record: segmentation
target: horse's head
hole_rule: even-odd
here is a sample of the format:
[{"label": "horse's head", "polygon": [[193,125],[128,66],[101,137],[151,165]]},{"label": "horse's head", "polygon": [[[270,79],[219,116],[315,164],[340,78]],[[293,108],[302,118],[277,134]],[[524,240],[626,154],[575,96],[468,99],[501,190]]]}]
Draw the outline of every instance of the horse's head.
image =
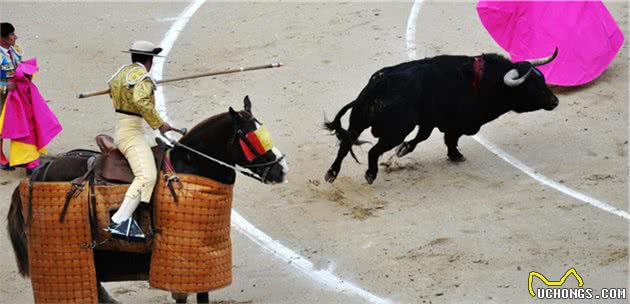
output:
[{"label": "horse's head", "polygon": [[251,108],[251,101],[247,95],[244,99],[244,110],[238,112],[230,107],[229,111],[235,131],[235,139],[233,144],[234,158],[237,164],[242,167],[247,168],[260,177],[264,183],[271,184],[285,182],[288,171],[288,167],[284,155],[273,144],[270,136],[265,127],[253,116]]}]

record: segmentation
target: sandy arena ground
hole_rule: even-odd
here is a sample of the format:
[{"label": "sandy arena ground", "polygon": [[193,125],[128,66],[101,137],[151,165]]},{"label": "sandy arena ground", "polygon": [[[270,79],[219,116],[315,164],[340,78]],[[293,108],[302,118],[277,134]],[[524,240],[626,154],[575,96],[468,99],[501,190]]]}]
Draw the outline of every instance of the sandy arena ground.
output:
[{"label": "sandy arena ground", "polygon": [[[236,3],[208,1],[200,7],[177,38],[164,66],[163,78],[278,61],[287,64],[284,68],[189,81],[163,86],[168,114],[175,126],[189,128],[206,117],[228,110],[229,105],[241,110],[243,96],[250,95],[256,117],[266,124],[278,148],[288,155],[290,170],[289,183],[271,187],[240,177],[235,188],[234,209],[271,238],[313,264],[313,271],[299,271],[292,262],[271,253],[234,228],[234,283],[229,287],[209,294],[216,303],[366,303],[370,298],[336,285],[326,284],[314,279],[327,270],[341,282],[350,283],[376,298],[399,303],[524,303],[532,301],[527,289],[528,272],[537,271],[557,280],[569,267],[576,267],[587,288],[628,287],[628,220],[597,208],[536,181],[496,156],[470,137],[463,137],[459,146],[467,161],[456,165],[447,161],[441,133],[437,131],[411,154],[399,160],[386,153],[379,175],[373,186],[364,181],[368,147],[356,150],[363,164],[357,164],[348,157],[335,184],[327,184],[322,178],[336,155],[336,140],[321,129],[325,113],[329,118],[358,94],[374,71],[408,60],[407,43],[415,42],[417,55],[503,53],[478,21],[474,3],[424,3],[418,13],[415,36],[407,37],[407,24],[413,3],[344,2],[340,3]],[[129,58],[122,51],[136,38],[159,43],[188,3],[30,3],[1,1],[0,20],[12,22],[28,57],[37,56],[41,69],[36,82],[64,126],[64,131],[49,147],[52,155],[74,148],[95,148],[94,135],[112,132],[116,120],[107,96],[77,100],[78,92],[104,89],[109,76]],[[555,111],[505,115],[481,129],[481,136],[553,181],[627,211],[628,207],[628,42],[608,68],[595,82],[580,88],[557,90],[561,104]],[[19,277],[5,227],[10,195],[24,171],[0,172],[0,227],[0,303],[32,303],[30,280]],[[151,288],[144,282],[106,283],[114,297],[126,303],[165,303],[171,301],[169,293]],[[628,39],[628,4],[622,1],[605,3]],[[576,281],[570,277],[567,284],[575,287]],[[368,131],[361,138],[371,140]]]}]

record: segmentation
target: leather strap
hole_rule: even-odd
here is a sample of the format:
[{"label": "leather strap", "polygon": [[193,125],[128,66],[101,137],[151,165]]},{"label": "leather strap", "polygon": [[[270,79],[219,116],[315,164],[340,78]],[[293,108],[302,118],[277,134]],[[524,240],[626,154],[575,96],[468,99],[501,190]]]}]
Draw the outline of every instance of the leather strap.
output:
[{"label": "leather strap", "polygon": [[[60,214],[59,221],[62,222],[64,221],[66,213],[67,213],[67,209],[72,198],[77,197],[83,190],[85,186],[85,182],[93,175],[94,171],[94,165],[89,165],[86,173],[80,178],[76,182],[72,182],[72,187],[66,194],[65,202],[62,210]],[[95,163],[88,161],[88,164]]]}]

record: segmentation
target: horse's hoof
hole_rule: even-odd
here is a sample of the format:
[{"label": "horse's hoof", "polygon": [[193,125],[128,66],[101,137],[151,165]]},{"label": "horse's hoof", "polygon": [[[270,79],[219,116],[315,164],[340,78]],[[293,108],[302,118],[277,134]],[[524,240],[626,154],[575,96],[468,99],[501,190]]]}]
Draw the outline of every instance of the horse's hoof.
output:
[{"label": "horse's hoof", "polygon": [[326,174],[325,176],[325,180],[329,183],[333,183],[335,180],[337,176],[338,172],[335,171],[331,169],[329,169]]},{"label": "horse's hoof", "polygon": [[117,304],[122,304],[122,302],[117,301],[115,298],[111,297],[107,291],[102,285],[103,284],[98,283],[97,288],[98,299],[98,303]]},{"label": "horse's hoof", "polygon": [[376,173],[372,173],[368,170],[367,172],[366,170],[365,176],[364,176],[368,184],[372,184],[376,178]]},{"label": "horse's hoof", "polygon": [[463,162],[467,159],[460,153],[454,153],[452,154],[448,154],[448,157],[451,162]]},{"label": "horse's hoof", "polygon": [[187,293],[177,293],[173,292],[172,294],[171,292],[171,296],[176,302],[177,303],[187,303],[187,299],[188,295]]},{"label": "horse's hoof", "polygon": [[399,158],[404,156],[411,152],[413,149],[409,143],[405,142],[404,142],[396,148],[396,154]]}]

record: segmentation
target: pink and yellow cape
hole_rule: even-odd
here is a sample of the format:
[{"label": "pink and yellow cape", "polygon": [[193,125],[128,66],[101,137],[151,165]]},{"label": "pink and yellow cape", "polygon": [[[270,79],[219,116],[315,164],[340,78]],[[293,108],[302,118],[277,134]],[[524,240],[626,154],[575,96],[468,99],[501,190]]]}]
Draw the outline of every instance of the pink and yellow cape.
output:
[{"label": "pink and yellow cape", "polygon": [[[32,168],[39,163],[40,153],[45,153],[47,144],[57,135],[61,132],[62,128],[57,118],[48,106],[36,87],[30,79],[33,74],[38,71],[37,62],[35,58],[21,62],[18,66],[12,79],[16,84],[16,89],[9,92],[4,107],[0,116],[0,133],[1,139],[11,139],[9,158],[11,166],[25,165]],[[5,155],[0,155],[1,161],[6,164]]]}]

